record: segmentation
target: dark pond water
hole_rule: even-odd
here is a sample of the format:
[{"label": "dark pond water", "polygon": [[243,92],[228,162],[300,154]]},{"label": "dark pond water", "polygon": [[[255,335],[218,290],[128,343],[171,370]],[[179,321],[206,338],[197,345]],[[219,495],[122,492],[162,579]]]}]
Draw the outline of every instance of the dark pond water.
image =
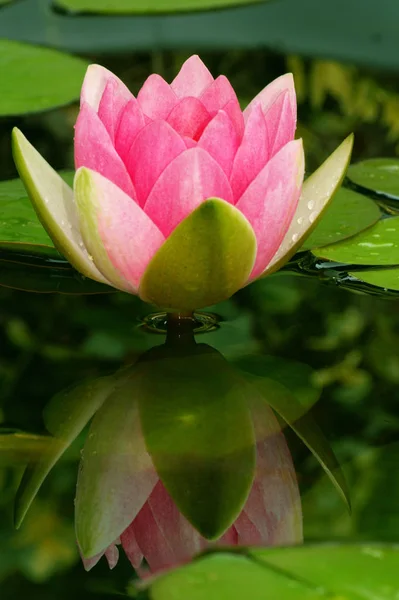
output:
[{"label": "dark pond water", "polygon": [[[184,561],[210,544],[283,545],[314,541],[397,541],[399,526],[398,441],[399,315],[396,301],[355,293],[319,281],[281,273],[248,287],[233,298],[198,315],[195,326],[206,331],[194,334],[191,317],[167,319],[161,314],[149,317],[151,308],[123,294],[83,296],[43,295],[1,289],[2,464],[0,474],[2,523],[0,573],[4,599],[25,593],[34,598],[101,597],[126,590],[132,578],[131,562],[142,576]],[[88,575],[84,572],[75,537],[87,559]],[[22,523],[17,532],[13,526],[13,504],[16,495],[14,518]],[[16,494],[26,460],[31,463]]]}]

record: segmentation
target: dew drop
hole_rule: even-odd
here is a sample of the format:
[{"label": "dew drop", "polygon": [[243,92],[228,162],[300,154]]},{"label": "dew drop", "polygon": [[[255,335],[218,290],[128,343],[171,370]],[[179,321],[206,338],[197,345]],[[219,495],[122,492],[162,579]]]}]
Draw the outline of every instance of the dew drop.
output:
[{"label": "dew drop", "polygon": [[307,205],[308,209],[311,210],[313,209],[315,204],[314,201],[312,201],[312,200],[308,202]]},{"label": "dew drop", "polygon": [[44,202],[45,200],[45,204],[48,204],[49,203],[49,199],[47,198],[45,198]]},{"label": "dew drop", "polygon": [[80,241],[79,244],[79,245],[82,249],[84,246],[83,241]]},{"label": "dew drop", "polygon": [[294,233],[292,236],[292,240],[295,244],[297,242],[299,238],[299,234],[298,233]]},{"label": "dew drop", "polygon": [[92,255],[88,254],[88,258],[91,262],[92,261],[94,260]]},{"label": "dew drop", "polygon": [[317,217],[318,215],[317,211],[312,212],[309,216],[309,219],[310,223],[313,223]]},{"label": "dew drop", "polygon": [[303,222],[303,218],[302,216],[297,219],[297,222],[300,226]]},{"label": "dew drop", "polygon": [[61,220],[61,226],[65,226],[65,221],[63,220]]}]

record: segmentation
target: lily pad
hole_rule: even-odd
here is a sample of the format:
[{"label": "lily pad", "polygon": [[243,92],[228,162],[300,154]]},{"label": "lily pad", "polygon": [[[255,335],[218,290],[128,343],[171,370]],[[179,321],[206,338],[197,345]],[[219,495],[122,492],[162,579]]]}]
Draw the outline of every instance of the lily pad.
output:
[{"label": "lily pad", "polygon": [[152,579],[138,586],[143,591],[137,597],[143,600],[240,600],[247,598],[254,600],[277,599],[286,600],[323,600],[327,598],[345,600],[395,600],[399,592],[397,569],[399,558],[399,546],[375,544],[359,545],[325,545],[293,546],[293,548],[243,549],[238,552],[221,551],[203,555],[190,564]]},{"label": "lily pad", "polygon": [[399,217],[392,217],[381,220],[373,226],[353,237],[348,239],[325,247],[313,249],[312,252],[317,258],[327,259],[335,262],[356,265],[368,265],[372,266],[376,265],[399,265]]},{"label": "lily pad", "polygon": [[55,0],[55,6],[70,12],[77,12],[101,14],[142,14],[178,12],[198,11],[225,8],[235,6],[256,4],[267,0],[133,0]]},{"label": "lily pad", "polygon": [[377,286],[386,290],[399,291],[399,268],[392,269],[385,269],[366,271],[351,272],[348,274],[363,282],[370,285]]},{"label": "lily pad", "polygon": [[0,107],[0,116],[28,114],[47,110],[68,104],[78,99],[82,82],[88,63],[82,59],[51,49],[0,38],[0,78],[1,84]]},{"label": "lily pad", "polygon": [[399,159],[389,158],[376,158],[367,160],[354,164],[349,167],[347,175],[349,180],[357,186],[376,193],[381,196],[399,200]]},{"label": "lily pad", "polygon": [[312,233],[299,250],[308,250],[317,247],[328,245],[355,235],[376,223],[379,219],[381,214],[377,204],[369,198],[346,188],[341,187],[336,194]]},{"label": "lily pad", "polygon": [[240,378],[223,357],[210,346],[193,344],[182,351],[174,351],[168,346],[161,347],[147,353],[140,365],[136,381],[136,389],[139,400],[140,412],[146,444],[160,478],[180,510],[202,536],[208,539],[218,538],[231,526],[242,510],[249,493],[255,472],[255,440],[248,399],[251,389],[245,380]]},{"label": "lily pad", "polygon": [[253,266],[256,250],[256,239],[252,228],[247,220],[234,206],[220,199],[213,198],[205,201],[184,220],[180,223],[151,260],[141,280],[139,295],[144,301],[166,308],[192,310],[215,304],[231,296],[245,285]]}]

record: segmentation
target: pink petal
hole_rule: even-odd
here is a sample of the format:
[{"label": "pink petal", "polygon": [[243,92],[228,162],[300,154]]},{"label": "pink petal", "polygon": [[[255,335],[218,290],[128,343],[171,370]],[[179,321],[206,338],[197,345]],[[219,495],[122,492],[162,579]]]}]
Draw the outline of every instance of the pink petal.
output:
[{"label": "pink petal", "polygon": [[258,244],[257,256],[250,280],[260,275],[274,255],[281,243],[287,231],[294,214],[300,195],[304,172],[304,164],[303,149],[301,140],[297,140],[288,143],[270,160],[235,205],[245,216],[251,224],[254,230]]},{"label": "pink petal", "polygon": [[266,122],[261,107],[257,105],[252,112],[246,125],[244,135],[240,146],[237,151],[234,161],[230,178],[231,187],[236,201],[240,198],[249,185],[255,178],[265,165],[269,157],[269,146]]},{"label": "pink petal", "polygon": [[88,67],[82,86],[81,95],[81,104],[87,103],[97,112],[104,91],[108,83],[111,81],[115,83],[119,94],[128,100],[132,95],[131,93],[122,81],[110,71],[99,65],[93,64]]},{"label": "pink petal", "polygon": [[188,560],[195,554],[201,551],[208,544],[205,540],[186,519],[179,510],[161,482],[159,481],[150,496],[148,502],[156,522],[165,537],[169,542],[175,556],[175,559],[180,562]]},{"label": "pink petal", "polygon": [[145,125],[144,116],[136,99],[132,98],[125,106],[120,115],[118,126],[115,135],[115,148],[122,160],[126,162],[128,153],[138,133]]},{"label": "pink petal", "polygon": [[228,180],[222,169],[212,157],[200,147],[187,150],[181,154],[165,169],[156,182],[145,204],[145,212],[167,238],[176,226],[207,198],[214,197],[221,198],[232,204],[232,194]]},{"label": "pink petal", "polygon": [[186,136],[197,140],[206,126],[210,119],[210,114],[199,99],[192,97],[185,97],[174,107],[167,118],[167,122],[182,136]]},{"label": "pink petal", "polygon": [[134,521],[121,535],[121,543],[124,550],[129,560],[134,568],[137,569],[139,568],[143,560],[143,554],[137,542],[134,532]]},{"label": "pink petal", "polygon": [[191,138],[187,137],[183,137],[183,139],[185,143],[187,149],[193,148],[197,146],[197,142],[195,141]]},{"label": "pink petal", "polygon": [[134,183],[137,194],[137,200],[141,207],[144,205],[148,195],[157,179],[171,161],[186,149],[185,143],[179,135],[170,125],[163,121],[155,121],[147,125],[140,131],[132,145],[128,155],[126,165]]},{"label": "pink petal", "polygon": [[237,151],[239,143],[239,138],[232,122],[228,115],[223,111],[219,111],[217,114],[206,127],[199,140],[198,147],[202,148],[208,152],[218,163],[222,168],[229,178],[233,164],[235,155]]},{"label": "pink petal", "polygon": [[242,136],[243,128],[243,117],[239,103],[235,92],[228,79],[222,75],[217,78],[203,93],[200,97],[200,99],[212,117],[216,115],[219,110],[223,110],[229,115],[236,127],[238,135]]},{"label": "pink petal", "polygon": [[216,543],[216,546],[232,546],[237,545],[238,541],[238,538],[237,531],[234,524],[232,527],[230,527]]},{"label": "pink petal", "polygon": [[[110,262],[113,268],[134,290],[138,289],[141,278],[149,262],[164,241],[164,237],[156,226],[140,207],[140,206],[109,180],[94,172],[87,171],[91,178],[90,185],[90,192],[92,196],[86,200],[86,211],[94,212],[97,219],[97,230]],[[96,244],[89,249],[101,272],[101,265],[96,255]],[[88,219],[89,215],[81,212],[81,217]],[[94,201],[96,205],[92,207],[90,203]]]},{"label": "pink petal", "polygon": [[280,95],[283,92],[288,92],[289,102],[291,108],[293,120],[296,122],[296,96],[293,77],[291,73],[288,73],[274,80],[259,93],[249,104],[244,111],[244,117],[246,121],[255,106],[261,104],[265,116],[269,109]]},{"label": "pink petal", "polygon": [[84,166],[93,170],[99,173],[111,181],[132,198],[136,197],[135,190],[129,175],[124,164],[118,155],[113,145],[105,127],[96,113],[88,104],[83,104],[79,114],[75,127],[75,165],[76,169]]},{"label": "pink petal", "polygon": [[117,81],[111,78],[107,83],[100,102],[98,110],[98,115],[108,132],[113,143],[115,139],[115,132],[119,122],[120,116],[127,103],[134,97],[125,86],[119,86]]},{"label": "pink petal", "polygon": [[153,120],[160,119],[166,119],[169,114],[178,101],[177,96],[166,81],[160,76],[156,74],[152,74],[147,79],[138,93],[137,99],[142,110],[145,114]]},{"label": "pink petal", "polygon": [[181,98],[187,96],[199,97],[202,92],[214,81],[213,77],[205,65],[197,55],[194,55],[185,61],[176,77],[171,84],[171,87],[177,97]]},{"label": "pink petal", "polygon": [[295,116],[293,114],[288,91],[283,91],[268,110],[265,116],[269,140],[270,156],[271,157],[275,154],[286,144],[294,139],[296,124]]},{"label": "pink petal", "polygon": [[[269,545],[269,540],[265,538],[262,538],[260,531],[249,517],[244,509],[234,523],[237,531],[237,544],[242,545]],[[265,524],[267,520],[267,515],[262,504],[259,511],[257,514],[258,519],[262,519]]]},{"label": "pink petal", "polygon": [[105,552],[105,555],[108,562],[109,567],[111,570],[117,565],[119,558],[119,552],[118,547],[114,544],[110,545]]},{"label": "pink petal", "polygon": [[105,551],[98,554],[88,559],[83,557],[82,552],[81,554],[80,549],[79,547],[79,551],[84,568],[87,572],[91,570],[99,561],[102,557],[104,555]]}]

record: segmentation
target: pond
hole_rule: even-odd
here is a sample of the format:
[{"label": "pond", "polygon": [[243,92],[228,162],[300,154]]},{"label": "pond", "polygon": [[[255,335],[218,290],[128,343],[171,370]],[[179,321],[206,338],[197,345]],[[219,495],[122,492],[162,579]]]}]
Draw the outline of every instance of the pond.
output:
[{"label": "pond", "polygon": [[[7,78],[0,122],[0,334],[0,505],[1,521],[0,580],[2,599],[26,594],[39,599],[127,596],[148,600],[187,600],[337,598],[398,599],[399,397],[399,161],[395,156],[396,130],[387,107],[395,105],[395,78],[313,58],[309,60],[263,50],[204,53],[215,80],[198,57],[177,51],[137,54],[97,55],[84,75],[89,61],[4,39],[0,46],[15,62],[15,82]],[[23,72],[31,57],[43,95],[37,93],[34,70]],[[344,95],[357,88],[357,104]],[[84,77],[80,109],[76,101]],[[49,84],[63,72],[59,86]]]}]

